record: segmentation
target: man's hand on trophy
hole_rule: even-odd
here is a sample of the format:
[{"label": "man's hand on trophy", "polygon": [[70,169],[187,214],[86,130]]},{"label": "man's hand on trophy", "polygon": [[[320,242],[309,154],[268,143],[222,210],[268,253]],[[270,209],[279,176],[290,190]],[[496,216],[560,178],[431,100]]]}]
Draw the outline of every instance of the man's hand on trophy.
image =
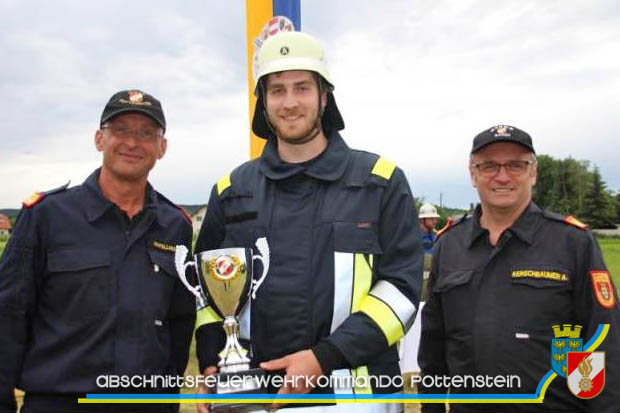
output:
[{"label": "man's hand on trophy", "polygon": [[[303,350],[280,358],[261,363],[259,366],[268,371],[286,370],[285,383],[279,390],[277,394],[305,394],[310,392],[314,389],[316,381],[323,373],[320,365],[312,350]],[[286,405],[275,403],[267,407],[271,411]]]},{"label": "man's hand on trophy", "polygon": [[[208,413],[210,407],[208,403],[197,403],[196,405],[198,413]],[[204,382],[201,382],[198,389],[197,394],[209,394],[211,393],[209,389]],[[213,366],[209,366],[204,370],[203,375],[205,376],[209,376],[214,374],[218,371],[217,367]]]}]

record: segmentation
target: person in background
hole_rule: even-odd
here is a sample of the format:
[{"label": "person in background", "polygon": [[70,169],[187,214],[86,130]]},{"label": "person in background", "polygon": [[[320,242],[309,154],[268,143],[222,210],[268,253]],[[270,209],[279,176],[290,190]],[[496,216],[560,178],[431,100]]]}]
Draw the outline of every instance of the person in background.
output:
[{"label": "person in background", "polygon": [[424,251],[425,254],[432,254],[432,249],[437,237],[435,227],[437,225],[437,221],[440,216],[438,213],[436,208],[430,203],[425,203],[420,208],[418,216]]}]

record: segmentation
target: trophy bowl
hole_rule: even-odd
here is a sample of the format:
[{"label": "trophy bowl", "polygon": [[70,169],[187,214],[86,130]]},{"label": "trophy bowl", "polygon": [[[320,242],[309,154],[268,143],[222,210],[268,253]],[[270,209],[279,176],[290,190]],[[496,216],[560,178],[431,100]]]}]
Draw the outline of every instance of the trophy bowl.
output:
[{"label": "trophy bowl", "polygon": [[[214,385],[209,388],[212,394],[230,394],[263,393],[267,390],[260,385],[260,377],[266,374],[261,368],[250,368],[251,361],[245,348],[239,343],[239,313],[247,305],[266,275],[269,263],[269,252],[264,239],[259,239],[256,244],[261,255],[254,255],[251,248],[229,248],[205,251],[195,254],[190,261],[185,262],[188,252],[184,246],[177,246],[175,262],[179,276],[187,289],[196,296],[198,309],[210,306],[223,320],[222,325],[226,338],[226,344],[219,354],[218,371]],[[263,408],[258,404],[234,403],[213,403],[210,410],[236,412],[258,410]],[[262,260],[263,268],[261,277],[255,281],[253,277],[253,260]],[[192,282],[187,279],[187,266],[194,266],[197,276]]]}]

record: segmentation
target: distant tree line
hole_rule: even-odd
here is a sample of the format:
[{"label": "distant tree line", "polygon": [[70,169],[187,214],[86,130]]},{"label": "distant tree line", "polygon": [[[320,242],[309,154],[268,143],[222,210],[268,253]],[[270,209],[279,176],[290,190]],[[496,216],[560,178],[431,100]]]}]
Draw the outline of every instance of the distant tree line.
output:
[{"label": "distant tree line", "polygon": [[[534,193],[534,201],[541,207],[565,215],[573,215],[593,228],[615,228],[620,221],[620,192],[614,192],[608,189],[597,167],[585,160],[576,160],[570,157],[563,159],[556,159],[548,155],[537,155],[538,167],[538,178]],[[448,217],[462,215],[468,211],[443,206],[437,208],[440,217],[436,228],[442,228]],[[424,197],[415,197],[416,211],[424,202]]]},{"label": "distant tree line", "polygon": [[543,208],[567,215],[574,215],[587,224],[592,228],[614,228],[617,222],[620,222],[620,193],[615,193],[608,189],[597,166],[592,167],[588,161],[569,158],[563,159],[556,159],[548,155],[538,155],[538,177],[534,195],[534,201]]}]

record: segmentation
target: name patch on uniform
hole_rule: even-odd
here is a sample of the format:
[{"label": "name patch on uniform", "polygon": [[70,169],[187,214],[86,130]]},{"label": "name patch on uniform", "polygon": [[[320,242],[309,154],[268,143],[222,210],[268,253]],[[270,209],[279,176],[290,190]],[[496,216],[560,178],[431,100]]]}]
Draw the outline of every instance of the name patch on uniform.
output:
[{"label": "name patch on uniform", "polygon": [[516,279],[523,278],[544,279],[551,280],[555,281],[568,282],[568,276],[563,273],[555,271],[539,270],[512,270],[511,277]]},{"label": "name patch on uniform", "polygon": [[152,244],[153,248],[163,251],[168,252],[174,253],[176,250],[176,246],[157,241],[153,241]]},{"label": "name patch on uniform", "polygon": [[612,283],[608,271],[591,271],[589,273],[592,283],[592,288],[597,301],[604,309],[613,309],[615,306],[615,296]]}]

